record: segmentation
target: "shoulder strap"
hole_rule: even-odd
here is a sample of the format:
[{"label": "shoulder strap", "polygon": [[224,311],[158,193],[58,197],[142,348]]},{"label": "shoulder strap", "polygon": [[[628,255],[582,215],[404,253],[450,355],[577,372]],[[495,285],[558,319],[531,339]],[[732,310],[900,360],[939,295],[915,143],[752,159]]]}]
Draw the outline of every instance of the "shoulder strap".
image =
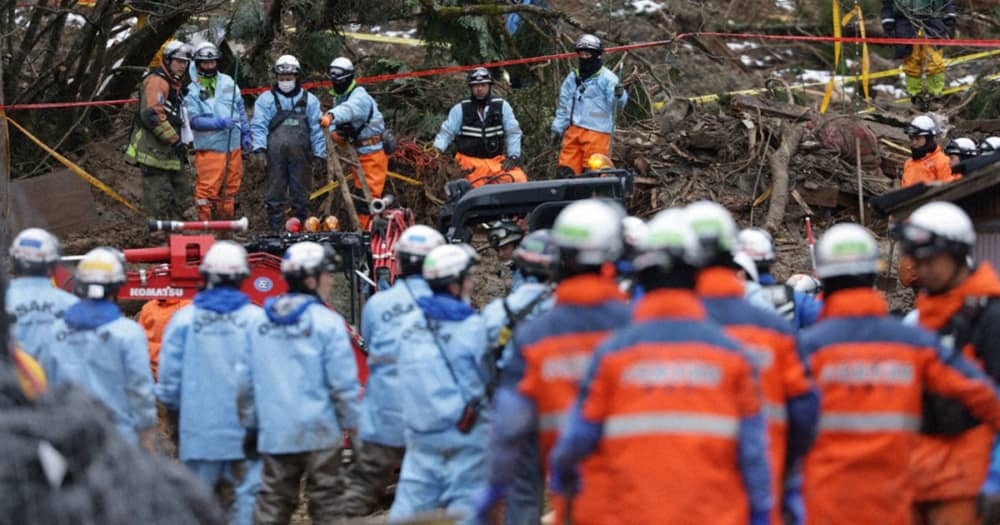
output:
[{"label": "shoulder strap", "polygon": [[554,293],[555,287],[550,285],[544,289],[533,299],[522,308],[516,312],[512,312],[507,302],[506,298],[501,301],[508,319],[508,325],[512,331],[515,326],[534,310],[536,306],[540,304],[548,298]]}]

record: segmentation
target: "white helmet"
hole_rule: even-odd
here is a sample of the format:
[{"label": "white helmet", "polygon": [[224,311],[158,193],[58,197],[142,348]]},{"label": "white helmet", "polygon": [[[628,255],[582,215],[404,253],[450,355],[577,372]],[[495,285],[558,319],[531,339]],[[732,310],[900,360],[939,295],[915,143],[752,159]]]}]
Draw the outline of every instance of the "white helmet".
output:
[{"label": "white helmet", "polygon": [[193,59],[196,63],[204,61],[216,61],[221,60],[222,55],[218,47],[211,42],[205,41],[196,46],[193,52]]},{"label": "white helmet", "polygon": [[906,136],[921,136],[932,137],[939,134],[940,131],[938,126],[934,119],[927,115],[922,115],[915,117],[905,129]]},{"label": "white helmet", "polygon": [[555,242],[559,248],[563,259],[570,258],[579,265],[596,266],[617,260],[622,255],[623,247],[621,227],[622,215],[617,208],[604,201],[596,199],[588,199],[571,203],[559,213],[552,229]]},{"label": "white helmet", "polygon": [[837,277],[877,274],[878,269],[878,246],[873,236],[862,226],[852,223],[842,223],[832,227],[821,236],[816,246],[816,273],[822,279]]},{"label": "white helmet", "polygon": [[802,273],[792,274],[787,280],[785,284],[793,289],[809,295],[815,295],[820,291],[821,283],[814,277],[808,274]]},{"label": "white helmet", "polygon": [[329,246],[310,241],[302,241],[288,247],[284,255],[280,268],[283,276],[287,278],[303,278],[317,275],[324,272],[331,273],[335,272],[337,268],[337,256]]},{"label": "white helmet", "polygon": [[192,47],[180,40],[172,40],[164,46],[162,54],[162,60],[179,60],[188,61],[192,60]]},{"label": "white helmet", "polygon": [[106,247],[99,247],[90,251],[79,261],[74,276],[74,290],[78,296],[90,299],[105,299],[114,294],[119,286],[124,283],[126,279],[122,257],[119,251]]},{"label": "white helmet", "polygon": [[328,70],[328,77],[334,82],[342,82],[351,79],[355,73],[355,68],[352,62],[347,57],[336,57],[330,64]]},{"label": "white helmet", "polygon": [[209,284],[215,284],[226,281],[241,281],[250,275],[247,259],[247,253],[244,247],[232,241],[221,240],[214,243],[206,253],[199,267],[199,271]]},{"label": "white helmet", "polygon": [[276,61],[272,70],[275,75],[288,74],[300,75],[302,71],[301,66],[297,58],[291,55],[281,55]]},{"label": "white helmet", "polygon": [[740,269],[744,271],[749,279],[754,282],[759,282],[759,273],[753,260],[744,252],[741,251],[734,254],[733,259]]},{"label": "white helmet", "polygon": [[703,200],[687,205],[686,212],[689,224],[699,243],[706,259],[711,259],[723,254],[730,254],[734,252],[737,246],[737,226],[729,211],[719,204],[711,201]]},{"label": "white helmet", "polygon": [[972,139],[967,137],[959,137],[950,141],[944,149],[944,153],[948,155],[954,155],[959,156],[964,159],[976,156],[980,153],[979,152],[976,142]]},{"label": "white helmet", "polygon": [[473,248],[466,244],[445,244],[432,249],[424,259],[423,263],[422,274],[425,280],[433,287],[440,287],[459,280],[467,274],[469,270],[477,264],[479,260],[478,256]]},{"label": "white helmet", "polygon": [[1000,137],[995,136],[991,136],[984,139],[979,145],[979,149],[982,154],[988,154],[1000,151]]},{"label": "white helmet", "polygon": [[10,248],[10,254],[12,261],[13,269],[16,274],[27,274],[36,275],[48,273],[49,269],[58,262],[60,255],[59,243],[55,236],[42,228],[28,228],[19,233],[15,238]]},{"label": "white helmet", "polygon": [[739,250],[749,256],[758,267],[765,266],[769,266],[776,261],[772,237],[767,231],[759,228],[747,228],[739,232],[737,238],[739,246]]},{"label": "white helmet", "polygon": [[894,226],[893,236],[902,242],[902,253],[918,258],[923,258],[944,252],[963,258],[971,253],[977,240],[972,222],[966,213],[954,203],[943,201],[936,201],[924,205],[913,212],[909,218]]},{"label": "white helmet", "polygon": [[644,220],[634,216],[626,216],[622,221],[622,227],[624,243],[627,249],[638,249],[643,239],[648,232],[648,226]]},{"label": "white helmet", "polygon": [[403,231],[394,246],[394,255],[401,270],[404,275],[420,274],[422,270],[422,265],[425,257],[435,248],[445,244],[445,240],[441,233],[429,226],[417,224],[409,227]]},{"label": "white helmet", "polygon": [[635,259],[634,266],[637,271],[652,268],[658,268],[667,272],[679,262],[684,262],[691,266],[697,267],[702,259],[702,253],[697,238],[690,226],[686,211],[680,208],[670,208],[657,213],[648,223],[648,231],[640,247],[640,254]]},{"label": "white helmet", "polygon": [[597,36],[590,34],[582,34],[575,43],[575,49],[577,52],[582,51],[589,51],[598,54],[602,54],[604,50],[602,42]]}]

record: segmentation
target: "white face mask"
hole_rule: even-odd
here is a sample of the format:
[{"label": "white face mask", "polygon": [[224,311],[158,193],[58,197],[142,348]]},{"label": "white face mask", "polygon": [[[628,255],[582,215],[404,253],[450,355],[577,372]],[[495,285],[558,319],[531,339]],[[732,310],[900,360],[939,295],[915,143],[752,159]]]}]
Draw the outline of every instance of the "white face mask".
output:
[{"label": "white face mask", "polygon": [[295,89],[296,85],[296,80],[291,80],[289,81],[278,81],[277,84],[279,90],[285,93],[288,93]]}]

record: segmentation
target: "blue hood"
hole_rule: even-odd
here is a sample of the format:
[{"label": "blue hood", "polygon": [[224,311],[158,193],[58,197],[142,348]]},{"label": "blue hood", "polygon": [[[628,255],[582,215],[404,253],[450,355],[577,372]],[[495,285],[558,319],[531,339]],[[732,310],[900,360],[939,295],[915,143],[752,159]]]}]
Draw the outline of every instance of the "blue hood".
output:
[{"label": "blue hood", "polygon": [[68,326],[75,329],[94,329],[100,326],[111,322],[121,317],[121,312],[118,306],[112,302],[107,300],[100,300],[82,299],[68,308],[64,311],[64,319]]},{"label": "blue hood", "polygon": [[321,304],[316,296],[304,294],[293,294],[295,293],[267,299],[264,306],[265,311],[269,319],[274,323],[287,325],[296,323],[308,307],[314,304]]},{"label": "blue hood", "polygon": [[194,304],[199,308],[206,309],[218,313],[228,313],[237,310],[250,302],[248,297],[240,291],[229,287],[220,287],[205,290],[197,294],[194,299]]},{"label": "blue hood", "polygon": [[436,320],[459,321],[463,320],[474,314],[475,310],[467,304],[447,294],[438,294],[431,296],[418,298],[417,302],[422,311],[430,318]]},{"label": "blue hood", "polygon": [[770,285],[776,284],[776,279],[769,273],[765,272],[759,274],[758,283],[765,286]]}]

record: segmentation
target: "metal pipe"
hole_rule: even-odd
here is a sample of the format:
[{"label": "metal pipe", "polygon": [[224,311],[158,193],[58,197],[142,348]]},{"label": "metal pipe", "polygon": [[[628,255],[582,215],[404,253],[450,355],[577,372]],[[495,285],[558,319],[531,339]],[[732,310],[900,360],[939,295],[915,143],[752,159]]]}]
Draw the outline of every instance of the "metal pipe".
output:
[{"label": "metal pipe", "polygon": [[148,220],[147,223],[150,231],[166,231],[171,232],[194,231],[243,232],[248,231],[248,218],[244,217],[238,220],[191,221],[186,222],[180,221]]}]

